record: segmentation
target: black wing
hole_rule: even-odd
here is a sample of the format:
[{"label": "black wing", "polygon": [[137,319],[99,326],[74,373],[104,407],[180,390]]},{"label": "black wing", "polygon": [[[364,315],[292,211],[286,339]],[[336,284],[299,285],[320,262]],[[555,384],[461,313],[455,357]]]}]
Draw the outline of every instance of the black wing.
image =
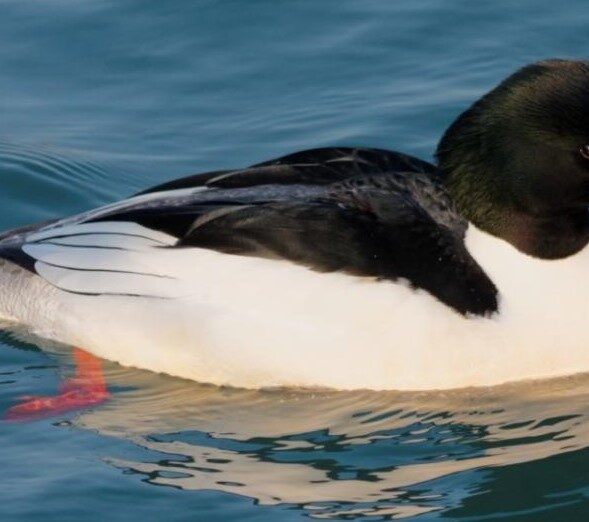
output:
[{"label": "black wing", "polygon": [[354,179],[335,186],[328,196],[314,201],[286,201],[244,206],[214,211],[196,220],[192,227],[178,242],[177,247],[193,246],[212,249],[228,253],[290,260],[320,271],[341,271],[352,274],[392,280],[404,278],[414,287],[426,290],[460,313],[485,314],[497,310],[496,288],[484,272],[469,254],[464,245],[465,223],[450,212],[440,199],[428,208],[422,206],[411,190],[403,191],[392,187],[389,175],[370,179]]},{"label": "black wing", "polygon": [[197,174],[158,185],[140,193],[145,194],[166,190],[200,187],[239,188],[270,184],[299,184],[326,185],[352,177],[390,172],[416,172],[432,174],[436,172],[436,168],[431,164],[417,158],[397,152],[371,148],[357,148],[341,147],[339,148],[320,148],[303,151],[251,166],[245,169],[219,171]]},{"label": "black wing", "polygon": [[496,288],[464,247],[465,221],[453,211],[443,188],[437,184],[435,167],[423,161],[393,152],[371,149],[336,148],[306,151],[241,170],[217,172],[193,176],[158,186],[124,202],[63,221],[63,224],[109,221],[133,222],[178,238],[172,248],[201,247],[228,253],[290,260],[320,271],[340,271],[361,276],[393,280],[406,279],[415,287],[426,290],[460,313],[484,314],[497,310]]}]

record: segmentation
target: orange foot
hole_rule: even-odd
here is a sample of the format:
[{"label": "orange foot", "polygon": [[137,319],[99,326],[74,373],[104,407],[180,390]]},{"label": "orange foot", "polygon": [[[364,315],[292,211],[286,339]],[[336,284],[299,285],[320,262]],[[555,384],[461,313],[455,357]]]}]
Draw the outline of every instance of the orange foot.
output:
[{"label": "orange foot", "polygon": [[73,353],[76,369],[74,377],[65,380],[59,387],[59,394],[54,396],[32,396],[22,397],[23,402],[8,409],[4,418],[11,421],[24,421],[53,415],[98,404],[107,400],[110,396],[106,386],[100,359],[79,348],[74,348]]}]

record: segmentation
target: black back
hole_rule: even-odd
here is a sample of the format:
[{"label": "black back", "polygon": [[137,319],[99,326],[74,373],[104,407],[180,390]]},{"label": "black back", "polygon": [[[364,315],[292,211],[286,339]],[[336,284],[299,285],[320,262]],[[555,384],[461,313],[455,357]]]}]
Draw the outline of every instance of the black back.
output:
[{"label": "black back", "polygon": [[99,221],[130,221],[176,236],[179,240],[172,248],[205,248],[231,254],[290,260],[321,272],[340,271],[354,275],[390,280],[405,279],[412,287],[426,290],[461,314],[486,314],[497,310],[496,288],[465,248],[464,237],[467,224],[454,210],[433,165],[409,156],[384,150],[360,148],[326,148],[300,152],[244,169],[200,174],[159,185],[119,204],[64,220],[63,224]]}]

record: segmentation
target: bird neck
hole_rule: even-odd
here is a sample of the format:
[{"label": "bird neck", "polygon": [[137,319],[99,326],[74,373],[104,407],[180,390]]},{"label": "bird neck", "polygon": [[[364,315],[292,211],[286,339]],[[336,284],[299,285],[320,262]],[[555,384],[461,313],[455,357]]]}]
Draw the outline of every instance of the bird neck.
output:
[{"label": "bird neck", "polygon": [[497,194],[494,187],[486,184],[479,177],[467,183],[458,183],[448,176],[445,181],[448,192],[458,212],[466,219],[482,230],[510,243],[523,253],[542,259],[558,259],[568,257],[582,250],[589,242],[589,209],[584,207],[562,208],[556,210],[544,209],[540,212],[534,213],[524,209],[505,194]]},{"label": "bird neck", "polygon": [[514,245],[517,249],[534,257],[546,259],[561,259],[575,254],[584,248],[589,241],[589,228],[588,211],[584,209],[577,211],[561,212],[557,214],[548,216],[536,216],[520,213],[511,213],[508,220],[504,221],[503,227],[497,235]]}]

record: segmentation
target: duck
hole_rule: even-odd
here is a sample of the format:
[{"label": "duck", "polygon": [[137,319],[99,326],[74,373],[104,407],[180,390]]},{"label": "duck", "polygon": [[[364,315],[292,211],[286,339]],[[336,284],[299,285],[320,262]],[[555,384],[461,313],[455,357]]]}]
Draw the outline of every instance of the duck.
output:
[{"label": "duck", "polygon": [[589,372],[589,61],[552,59],[530,64],[516,71],[458,116],[444,133],[435,151],[435,164],[398,152],[364,147],[335,147],[306,150],[244,168],[202,173],[163,183],[121,201],[69,217],[8,231],[0,236],[0,316],[7,325],[23,325],[38,337],[85,349],[91,355],[125,365],[215,385],[248,388],[315,387],[339,389],[426,390],[498,385],[507,382]]}]

